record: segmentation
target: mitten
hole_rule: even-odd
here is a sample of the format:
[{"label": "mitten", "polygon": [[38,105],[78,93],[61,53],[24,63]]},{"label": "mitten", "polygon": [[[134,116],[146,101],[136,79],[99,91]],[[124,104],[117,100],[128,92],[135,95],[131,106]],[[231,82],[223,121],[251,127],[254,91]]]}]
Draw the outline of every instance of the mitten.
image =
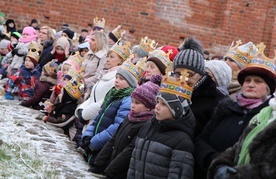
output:
[{"label": "mitten", "polygon": [[214,175],[214,179],[227,179],[227,174],[229,173],[233,174],[237,173],[236,169],[232,167],[226,165],[223,165],[219,166],[216,170]]}]

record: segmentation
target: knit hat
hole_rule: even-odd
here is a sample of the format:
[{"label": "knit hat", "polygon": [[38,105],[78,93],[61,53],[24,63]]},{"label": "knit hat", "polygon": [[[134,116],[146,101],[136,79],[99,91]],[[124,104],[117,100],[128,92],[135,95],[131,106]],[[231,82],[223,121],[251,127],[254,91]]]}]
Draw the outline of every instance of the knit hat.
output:
[{"label": "knit hat", "polygon": [[36,30],[32,27],[28,26],[24,28],[22,34],[22,35],[24,34],[28,34],[28,36],[26,37],[21,36],[19,39],[19,42],[22,42],[27,43],[37,39]]},{"label": "knit hat", "polygon": [[257,45],[258,49],[258,52],[253,55],[248,57],[248,63],[245,68],[240,71],[238,75],[238,80],[241,85],[243,84],[246,77],[247,76],[251,75],[255,75],[260,77],[265,81],[268,86],[270,90],[270,94],[272,95],[275,91],[276,81],[276,66],[274,63],[273,59],[271,59],[267,57],[264,55],[264,51],[266,47],[267,46],[263,44],[265,43],[261,43]]},{"label": "knit hat", "polygon": [[174,71],[177,68],[185,68],[193,71],[202,75],[205,73],[205,61],[203,55],[203,51],[202,47],[201,42],[197,40],[192,37],[188,37],[184,42],[179,48],[180,51],[176,56],[173,62]]},{"label": "knit hat", "polygon": [[63,29],[63,33],[64,33],[69,37],[67,38],[73,39],[74,35],[74,32],[73,31],[69,29],[65,29],[64,31]]},{"label": "knit hat", "polygon": [[135,88],[138,84],[138,82],[134,75],[129,71],[126,69],[121,67],[121,69],[120,67],[117,71],[117,74],[121,75],[128,83],[130,86],[130,87],[134,87]]},{"label": "knit hat", "polygon": [[64,87],[63,87],[70,96],[71,97],[75,100],[78,100],[82,95],[82,83],[80,81],[76,80],[73,77],[71,80],[67,81],[64,85]]},{"label": "knit hat", "polygon": [[151,61],[156,64],[156,65],[160,71],[162,75],[165,75],[166,74],[166,70],[167,68],[171,68],[171,62],[169,58],[169,53],[167,54],[162,50],[157,49],[155,50],[151,52],[150,51],[149,58],[148,57],[147,61]]},{"label": "knit hat", "polygon": [[212,73],[215,78],[218,85],[218,87],[225,86],[227,86],[230,82],[232,78],[232,72],[231,68],[227,65],[225,61],[217,60],[206,61],[206,68],[208,68]]},{"label": "knit hat", "polygon": [[248,59],[248,57],[254,54],[258,51],[257,47],[251,42],[249,42],[246,44],[241,45],[243,41],[239,40],[237,42],[236,40],[236,45],[234,46],[233,47],[234,43],[233,41],[229,49],[224,58],[229,58],[233,60],[238,65],[240,69],[242,69],[246,66]]},{"label": "knit hat", "polygon": [[13,37],[17,39],[18,41],[19,39],[21,36],[22,35],[18,32],[14,32],[10,35]]},{"label": "knit hat", "polygon": [[95,17],[93,21],[94,23],[93,31],[97,30],[96,31],[104,30],[105,24],[105,19],[103,18],[101,19],[97,17]]},{"label": "knit hat", "polygon": [[58,64],[53,60],[44,65],[43,69],[45,73],[46,72],[50,77],[55,78],[56,78],[58,69]]},{"label": "knit hat", "polygon": [[0,48],[7,49],[9,44],[10,44],[10,41],[5,39],[2,39],[0,42]]},{"label": "knit hat", "polygon": [[34,64],[35,67],[38,63],[38,61],[40,57],[43,47],[40,43],[34,41],[33,40],[30,44],[27,55],[26,56],[30,58]]},{"label": "knit hat", "polygon": [[113,40],[114,44],[115,43],[120,39],[121,39],[123,35],[125,32],[126,31],[121,30],[121,25],[118,25],[115,29],[110,32],[108,36],[109,36],[109,38]]},{"label": "knit hat", "polygon": [[142,103],[148,108],[151,110],[155,108],[156,101],[155,100],[157,94],[159,90],[159,86],[156,84],[150,81],[149,81],[144,84],[140,86],[137,87],[131,94],[131,98],[134,98],[138,100]]},{"label": "knit hat", "polygon": [[165,45],[167,46],[164,46],[160,49],[162,50],[166,53],[169,53],[169,58],[171,62],[172,60],[172,63],[175,57],[178,53],[179,52],[177,48],[173,46]]}]

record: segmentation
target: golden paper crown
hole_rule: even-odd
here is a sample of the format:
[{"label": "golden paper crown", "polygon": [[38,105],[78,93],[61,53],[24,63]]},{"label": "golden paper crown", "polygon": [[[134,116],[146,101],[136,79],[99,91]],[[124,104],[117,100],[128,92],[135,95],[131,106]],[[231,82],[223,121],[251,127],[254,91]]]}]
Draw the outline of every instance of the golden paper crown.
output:
[{"label": "golden paper crown", "polygon": [[72,79],[66,82],[63,88],[65,89],[70,96],[76,100],[78,100],[82,95],[82,83],[74,78],[72,78]]},{"label": "golden paper crown", "polygon": [[83,82],[84,81],[81,75],[81,72],[76,70],[74,67],[71,67],[66,74],[67,75],[71,77],[71,79],[73,79],[79,82]]},{"label": "golden paper crown", "polygon": [[128,59],[131,53],[131,43],[129,42],[125,42],[125,43],[118,41],[118,42],[114,44],[110,50],[114,52],[118,55],[125,61]]},{"label": "golden paper crown", "polygon": [[56,60],[53,60],[49,62],[43,66],[44,71],[50,76],[54,78],[56,78],[57,73],[58,69],[58,64],[54,61]]},{"label": "golden paper crown", "polygon": [[192,94],[193,90],[193,87],[189,86],[187,83],[187,81],[189,77],[188,70],[187,71],[186,69],[181,71],[181,75],[180,79],[177,79],[171,75],[169,70],[166,71],[166,75],[162,77],[162,81],[160,87],[160,92],[163,92],[176,95],[176,96],[180,96],[190,101],[191,99]]},{"label": "golden paper crown", "polygon": [[142,77],[143,71],[143,69],[139,66],[137,66],[132,63],[130,59],[126,60],[121,66],[121,68],[128,70],[137,80],[138,82],[139,83]]},{"label": "golden paper crown", "polygon": [[141,69],[142,73],[143,74],[146,68],[146,63],[147,59],[148,58],[144,57],[136,63],[136,67],[140,69]]},{"label": "golden paper crown", "polygon": [[157,49],[153,50],[153,51],[149,53],[149,58],[151,57],[155,57],[159,59],[166,67],[166,69],[171,69],[172,65],[172,61],[171,63],[169,56],[172,52],[171,50],[166,53],[162,50],[158,49]]},{"label": "golden paper crown", "polygon": [[249,56],[248,65],[247,63],[246,68],[249,67],[254,67],[263,68],[267,70],[273,74],[274,74],[275,77],[276,71],[276,66],[274,62],[274,61],[276,58],[276,52],[275,50],[275,55],[274,59],[271,59],[267,57],[264,53],[266,46],[262,41],[261,43],[257,45],[258,51],[257,53],[251,56]]},{"label": "golden paper crown", "polygon": [[31,58],[35,60],[37,63],[40,56],[43,49],[43,46],[39,43],[34,41],[33,40],[30,44],[27,55],[26,56]]},{"label": "golden paper crown", "polygon": [[140,48],[144,51],[146,52],[150,52],[153,51],[157,46],[159,44],[154,41],[156,40],[149,39],[148,36],[143,37],[145,38],[141,38],[141,40],[139,44]]},{"label": "golden paper crown", "polygon": [[69,56],[67,60],[62,63],[67,63],[74,66],[74,68],[78,71],[81,67],[83,61],[84,61],[81,57],[81,56],[76,53],[76,54]]},{"label": "golden paper crown", "polygon": [[112,29],[112,33],[118,40],[122,38],[125,33],[125,31],[121,29],[121,25],[118,25],[113,31]]},{"label": "golden paper crown", "polygon": [[93,23],[94,21],[94,27],[97,26],[95,27],[99,27],[103,29],[104,29],[105,25],[105,19],[103,18],[101,19],[97,17],[95,17]]},{"label": "golden paper crown", "polygon": [[233,48],[233,42],[232,44],[225,56],[226,57],[228,57],[234,60],[236,60],[240,62],[245,65],[247,64],[248,57],[253,54],[257,52],[257,48],[255,46],[252,42],[250,42],[246,44],[241,45],[243,41],[239,40],[235,42],[237,43],[236,44]]}]

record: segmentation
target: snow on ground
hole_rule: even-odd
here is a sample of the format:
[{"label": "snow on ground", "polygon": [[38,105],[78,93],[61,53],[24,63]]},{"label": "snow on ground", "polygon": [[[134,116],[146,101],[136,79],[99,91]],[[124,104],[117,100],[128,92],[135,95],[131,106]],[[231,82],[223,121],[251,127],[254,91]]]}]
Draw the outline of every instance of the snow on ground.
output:
[{"label": "snow on ground", "polygon": [[67,179],[80,178],[78,179],[87,178],[97,178],[86,170],[90,167],[83,159],[82,155],[77,152],[74,142],[70,141],[68,137],[64,135],[62,129],[56,127],[39,120],[35,119],[41,112],[18,105],[19,101],[15,100],[11,101],[5,100],[4,96],[0,96],[0,174],[0,178],[50,178]]}]

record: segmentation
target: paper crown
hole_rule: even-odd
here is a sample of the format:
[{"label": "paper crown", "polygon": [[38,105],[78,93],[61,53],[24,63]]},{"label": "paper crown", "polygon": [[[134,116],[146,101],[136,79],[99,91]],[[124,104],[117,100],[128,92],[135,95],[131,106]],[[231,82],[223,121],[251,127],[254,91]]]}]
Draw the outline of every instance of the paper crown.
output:
[{"label": "paper crown", "polygon": [[187,81],[189,77],[188,70],[184,69],[186,70],[182,70],[181,73],[180,79],[177,79],[170,74],[171,73],[170,70],[168,70],[166,71],[166,75],[163,76],[159,91],[162,92],[163,92],[176,95],[176,96],[180,96],[190,101],[191,99],[192,94],[193,90],[193,87],[189,86],[186,81]]},{"label": "paper crown", "polygon": [[128,59],[131,53],[131,43],[129,42],[125,42],[125,43],[118,41],[118,42],[114,44],[110,50],[114,52],[118,55],[125,61]]},{"label": "paper crown", "polygon": [[54,61],[56,60],[53,60],[49,62],[43,66],[43,68],[46,73],[52,77],[56,77],[58,69],[58,64]]},{"label": "paper crown", "polygon": [[144,70],[141,66],[137,65],[134,65],[131,61],[130,59],[126,60],[121,66],[121,68],[128,70],[137,80],[138,82],[139,83],[142,77],[142,73],[143,75]]},{"label": "paper crown", "polygon": [[234,60],[236,60],[241,63],[245,65],[247,64],[248,57],[251,55],[252,55],[258,51],[258,50],[255,45],[251,42],[249,42],[246,44],[241,45],[243,41],[239,40],[237,42],[236,40],[236,45],[234,47],[232,42],[232,44],[225,56],[226,57],[228,57]]},{"label": "paper crown", "polygon": [[30,57],[36,61],[37,63],[40,56],[43,49],[43,46],[39,43],[34,41],[33,40],[30,44],[27,55],[26,56]]},{"label": "paper crown", "polygon": [[139,44],[140,48],[144,51],[146,52],[150,52],[153,51],[157,46],[159,44],[154,41],[156,40],[149,39],[148,36],[143,37],[145,38],[141,38],[141,40]]},{"label": "paper crown", "polygon": [[69,56],[67,60],[62,63],[67,63],[74,66],[77,71],[81,68],[82,63],[84,60],[77,52],[76,54]]},{"label": "paper crown", "polygon": [[98,27],[102,29],[104,29],[105,25],[105,19],[103,18],[101,19],[97,17],[95,17],[93,21],[94,23],[94,27]]},{"label": "paper crown", "polygon": [[276,70],[276,66],[274,62],[274,61],[276,58],[276,52],[275,50],[275,55],[274,59],[271,59],[267,57],[264,53],[266,46],[262,41],[261,43],[257,45],[258,51],[258,52],[251,56],[249,56],[248,65],[247,63],[246,68],[249,67],[254,67],[263,68],[267,70],[273,74],[274,74],[275,77]]},{"label": "paper crown", "polygon": [[72,79],[66,82],[63,88],[65,89],[70,96],[76,100],[78,100],[82,95],[82,83],[74,78],[72,78]]},{"label": "paper crown", "polygon": [[159,59],[166,67],[166,69],[170,69],[172,66],[172,62],[171,62],[169,57],[171,53],[173,53],[172,51],[168,51],[167,53],[162,50],[158,49],[157,49],[153,50],[153,51],[149,53],[149,58],[151,57],[155,57]]},{"label": "paper crown", "polygon": [[80,71],[78,71],[73,67],[72,66],[66,74],[65,77],[68,76],[72,77],[70,78],[73,79],[79,82],[83,82],[84,81],[81,75]]},{"label": "paper crown", "polygon": [[121,29],[121,25],[118,25],[113,31],[112,29],[112,33],[118,40],[122,38],[125,33],[125,31]]}]

